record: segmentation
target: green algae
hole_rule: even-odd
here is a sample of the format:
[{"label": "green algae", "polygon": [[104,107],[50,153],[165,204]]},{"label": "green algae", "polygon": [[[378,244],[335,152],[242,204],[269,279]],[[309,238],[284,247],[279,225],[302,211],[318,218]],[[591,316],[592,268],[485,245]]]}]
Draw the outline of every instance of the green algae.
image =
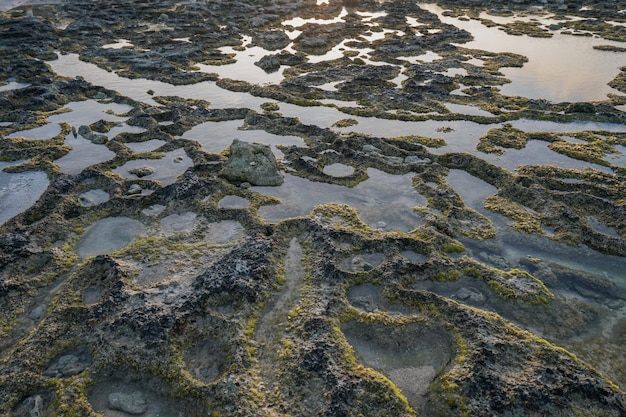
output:
[{"label": "green algae", "polygon": [[622,67],[621,69],[620,67],[620,72],[615,79],[609,82],[608,85],[623,93],[626,92],[626,67]]},{"label": "green algae", "polygon": [[[526,35],[531,37],[540,38],[551,38],[553,35],[549,30],[542,26],[541,22],[532,22],[514,21],[500,27],[508,34],[518,36]],[[484,23],[484,19],[480,21]]]},{"label": "green algae", "polygon": [[521,205],[510,200],[499,196],[489,196],[486,200],[485,208],[505,216],[515,221],[513,227],[518,230],[527,233],[543,234],[540,217],[538,217],[536,213],[531,212]]},{"label": "green algae", "polygon": [[599,165],[610,166],[611,164],[605,160],[606,156],[616,152],[614,147],[609,143],[607,141],[600,138],[596,138],[582,144],[578,143],[572,143],[566,140],[555,140],[548,146],[551,150],[565,155],[571,158],[599,164]]},{"label": "green algae", "polygon": [[486,135],[480,138],[480,141],[476,148],[478,150],[485,153],[491,153],[502,154],[505,152],[501,148],[523,149],[526,145],[528,138],[527,133],[519,129],[515,128],[510,124],[506,124],[501,128],[495,128],[488,131]]},{"label": "green algae", "polygon": [[582,19],[580,20],[574,20],[567,22],[563,22],[562,26],[567,29],[583,33],[587,32],[598,36],[604,39],[621,42],[626,41],[626,30],[623,26],[613,25],[607,22],[594,19]]},{"label": "green algae", "polygon": [[621,47],[613,45],[594,45],[593,48],[597,50],[615,52],[626,52],[626,48]]},{"label": "green algae", "polygon": [[280,110],[280,107],[278,103],[272,102],[266,102],[261,104],[261,108],[266,112],[276,112]]},{"label": "green algae", "polygon": [[398,141],[407,142],[412,144],[417,143],[415,144],[420,144],[426,146],[430,148],[440,148],[447,145],[443,138],[433,138],[424,136],[416,135],[411,135],[407,136],[402,136],[394,137],[387,140],[394,141]]},{"label": "green algae", "polygon": [[337,121],[331,126],[335,127],[342,128],[353,126],[358,124],[358,121],[354,119],[342,119]]}]

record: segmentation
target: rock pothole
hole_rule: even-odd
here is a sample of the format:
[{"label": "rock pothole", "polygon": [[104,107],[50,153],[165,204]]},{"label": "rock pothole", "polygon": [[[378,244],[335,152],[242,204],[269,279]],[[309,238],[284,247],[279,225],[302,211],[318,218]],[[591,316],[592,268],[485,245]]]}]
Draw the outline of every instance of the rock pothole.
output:
[{"label": "rock pothole", "polygon": [[366,366],[374,369],[388,377],[404,394],[412,407],[419,412],[423,409],[427,401],[427,395],[430,385],[455,355],[455,342],[452,333],[443,329],[427,325],[415,324],[409,324],[402,326],[389,326],[379,323],[368,323],[348,322],[342,324],[341,329],[349,343],[353,347],[359,362]]}]

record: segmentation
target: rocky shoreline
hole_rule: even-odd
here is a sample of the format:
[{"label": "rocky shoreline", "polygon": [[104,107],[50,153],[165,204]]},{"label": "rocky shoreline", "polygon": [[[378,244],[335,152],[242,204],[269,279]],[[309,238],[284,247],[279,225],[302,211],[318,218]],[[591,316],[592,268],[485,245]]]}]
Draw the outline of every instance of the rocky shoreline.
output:
[{"label": "rocky shoreline", "polygon": [[[472,36],[414,2],[343,1],[212,1],[90,2],[71,0],[0,10],[0,175],[46,174],[48,185],[37,199],[0,225],[0,414],[10,416],[409,416],[626,415],[626,360],[626,284],[622,268],[626,254],[626,183],[622,152],[626,151],[624,69],[610,84],[617,91],[601,101],[559,102],[501,94],[500,88],[509,82],[501,70],[526,65],[526,56],[462,47]],[[488,23],[480,10],[497,17],[542,12],[560,25],[492,23],[508,33],[542,38],[559,31],[623,42],[624,5],[619,2],[546,2],[540,10],[531,2],[439,2],[448,15]],[[330,199],[292,216],[276,189],[316,183],[321,196],[360,191],[353,205]],[[216,106],[208,99],[144,90],[133,99],[122,88],[147,80],[172,92],[209,86],[227,94],[243,93],[251,104]],[[54,72],[55,62],[72,56],[122,77],[119,89],[107,88],[82,76],[64,77]],[[253,64],[265,73],[282,75],[276,83],[221,77],[216,70],[244,59],[246,51],[259,46],[268,52]],[[206,136],[230,122],[238,123],[236,134],[276,139],[276,145],[249,145],[243,139],[214,153]],[[529,160],[511,170],[497,159],[537,145],[576,165],[536,164]],[[367,121],[437,124],[436,136],[419,132],[379,136],[358,130]],[[446,150],[457,122],[485,128],[472,152]],[[569,132],[523,129],[527,121],[603,126]],[[386,177],[407,177],[414,201],[385,185],[370,184]],[[576,259],[596,259],[605,273],[577,268]],[[327,111],[336,118],[326,125],[306,121]],[[470,199],[483,189],[486,196],[476,206]],[[439,59],[405,60],[430,53]],[[370,190],[389,191],[392,197],[372,195]],[[315,197],[304,185],[302,200]],[[369,222],[361,208],[369,209],[375,221]],[[393,205],[411,205],[407,214]],[[337,57],[332,51],[346,39]]]}]

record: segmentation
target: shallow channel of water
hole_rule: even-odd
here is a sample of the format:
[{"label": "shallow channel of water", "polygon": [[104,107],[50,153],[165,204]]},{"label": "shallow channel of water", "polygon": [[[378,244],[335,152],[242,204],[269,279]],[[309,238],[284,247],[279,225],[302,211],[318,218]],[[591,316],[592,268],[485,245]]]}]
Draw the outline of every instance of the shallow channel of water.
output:
[{"label": "shallow channel of water", "polygon": [[[76,54],[60,55],[59,60],[49,62],[53,69],[62,75],[72,76],[81,75],[95,84],[118,90],[123,94],[147,103],[153,102],[147,91],[153,89],[159,95],[177,95],[189,98],[199,98],[211,102],[214,108],[240,107],[257,108],[266,100],[252,96],[246,93],[236,93],[219,88],[212,82],[205,82],[189,86],[175,86],[165,83],[147,80],[130,80],[102,70],[94,65],[80,61]],[[351,116],[359,123],[346,128],[335,128],[339,131],[364,133],[382,137],[391,137],[415,134],[432,137],[443,137],[447,143],[447,147],[431,150],[436,153],[457,152],[469,152],[477,154],[482,158],[486,155],[476,152],[475,147],[479,140],[489,129],[502,126],[498,124],[490,124],[484,125],[468,121],[440,121],[430,120],[419,122],[412,122],[365,117]],[[231,121],[215,123],[210,122],[197,126],[182,136],[186,138],[193,138],[201,142],[207,151],[218,152],[224,149],[237,137],[245,139],[248,137],[261,142],[268,141],[272,144],[303,144],[300,138],[275,136],[263,131],[251,131],[257,133],[235,130],[240,122]],[[573,132],[587,130],[623,131],[623,125],[591,122],[560,123],[522,119],[511,122],[513,126],[528,131]],[[298,117],[302,123],[330,128],[336,121],[345,118],[345,114],[332,107],[315,107],[315,111],[288,103],[280,103],[280,111],[286,117]],[[510,169],[526,164],[515,161],[508,163],[506,155],[502,157],[492,157],[492,162]],[[561,161],[566,161],[569,167],[580,167],[580,162],[564,157]],[[521,160],[533,161],[526,154],[519,156]],[[211,136],[212,128],[217,128],[215,135]],[[225,131],[230,136],[226,139],[222,136]],[[441,128],[446,128],[449,132],[441,133]]]},{"label": "shallow channel of water", "polygon": [[183,134],[182,137],[188,139],[192,139],[198,142],[202,145],[202,149],[208,152],[219,153],[226,149],[230,146],[234,139],[238,139],[247,142],[257,142],[272,146],[273,153],[278,157],[283,155],[276,147],[277,145],[290,146],[294,145],[301,147],[305,146],[304,140],[300,137],[287,135],[283,136],[269,133],[263,130],[250,130],[240,129],[243,125],[243,120],[231,120],[233,121],[209,122],[199,124]]},{"label": "shallow channel of water", "polygon": [[279,221],[287,218],[308,215],[316,205],[328,203],[348,204],[356,209],[361,219],[372,227],[386,230],[409,231],[423,223],[423,219],[413,211],[414,206],[426,206],[426,198],[417,193],[412,186],[412,174],[398,175],[391,175],[370,167],[367,172],[370,178],[350,189],[339,185],[316,182],[287,174],[283,185],[278,187],[251,187],[255,191],[279,198],[282,204],[261,207],[258,214],[265,220],[271,222]]},{"label": "shallow channel of water", "polygon": [[[203,82],[191,85],[178,86],[158,81],[143,79],[136,79],[132,80],[119,76],[113,72],[109,72],[89,63],[81,61],[77,54],[58,55],[58,59],[46,62],[56,73],[63,76],[72,77],[81,76],[87,81],[92,83],[120,93],[137,101],[159,106],[151,97],[156,96],[177,96],[194,99],[202,99],[210,102],[217,108],[245,107],[256,109],[267,100],[255,97],[246,93],[235,93],[220,88],[213,82]],[[147,93],[152,90],[153,94]]]},{"label": "shallow channel of water", "polygon": [[227,47],[219,48],[223,54],[231,55],[236,62],[231,64],[219,65],[215,65],[195,64],[201,72],[214,73],[218,74],[220,78],[226,78],[246,81],[253,84],[278,84],[284,79],[283,72],[285,66],[281,66],[278,70],[267,72],[255,64],[257,62],[266,55],[271,55],[279,51],[270,51],[258,46],[250,46],[252,39],[248,36],[244,36],[243,43],[244,51],[239,48]]}]

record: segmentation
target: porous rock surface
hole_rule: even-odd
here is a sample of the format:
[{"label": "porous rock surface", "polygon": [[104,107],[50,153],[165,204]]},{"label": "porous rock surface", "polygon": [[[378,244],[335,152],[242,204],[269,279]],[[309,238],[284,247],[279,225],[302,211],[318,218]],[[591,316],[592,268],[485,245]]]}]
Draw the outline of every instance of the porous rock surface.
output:
[{"label": "porous rock surface", "polygon": [[235,139],[229,149],[229,156],[220,173],[221,176],[230,181],[237,182],[246,182],[253,185],[266,186],[274,186],[281,185],[284,181],[279,169],[278,164],[269,146],[257,143],[249,143]]},{"label": "porous rock surface", "polygon": [[[505,242],[550,253],[563,242],[572,258],[609,255],[621,262],[626,254],[625,171],[605,156],[626,145],[624,133],[583,131],[587,154],[552,132],[520,132],[502,123],[520,119],[624,123],[619,98],[576,105],[500,95],[496,86],[506,83],[500,68],[524,65],[524,56],[462,48],[472,35],[440,20],[411,1],[250,1],[152,1],[148,2],[68,0],[0,12],[0,83],[21,83],[21,88],[0,91],[0,159],[14,164],[5,170],[15,174],[31,170],[47,172],[51,184],[36,203],[0,226],[0,414],[10,416],[376,416],[626,416],[623,309],[626,298],[623,285],[608,274],[582,271],[536,256],[507,257]],[[537,140],[576,158],[592,155],[611,171],[525,164],[512,172],[471,153],[432,151],[445,140],[420,136],[384,137],[307,124],[279,112],[281,103],[301,105],[302,113],[324,109],[321,100],[354,101],[360,106],[343,108],[347,117],[450,123],[457,120],[501,124],[479,140],[482,148],[503,154]],[[391,174],[411,174],[411,186],[428,201],[415,210],[424,221],[405,233],[365,224],[352,206],[330,202],[317,206],[307,214],[274,222],[263,221],[261,211],[279,205],[279,200],[239,185],[281,185],[282,172],[349,190],[367,179],[371,168]],[[122,116],[134,130],[103,139],[104,126],[86,125],[81,130],[115,153],[114,159],[86,167],[76,176],[62,173],[55,161],[72,151],[64,140],[83,125],[60,124],[61,134],[42,140],[10,135],[43,126],[68,103],[89,100],[130,107]],[[202,99],[153,95],[140,102],[81,78],[55,75],[48,63],[67,53],[131,80],[151,79],[179,86],[214,81],[221,88],[273,101],[262,107],[219,108]],[[228,155],[205,151],[199,141],[182,135],[203,123],[236,121],[269,134],[300,136],[307,146],[282,146],[279,165],[268,146],[234,141]],[[196,64],[226,65],[235,59],[220,47],[244,48],[242,34],[270,52],[255,60],[268,71],[287,65],[281,83],[261,85],[197,70]],[[118,251],[80,259],[77,243],[91,224],[108,217],[129,217],[144,224],[146,232]],[[607,32],[605,19],[623,23],[620,2],[595,1],[588,11],[576,2],[545,2],[545,11],[579,14],[585,21],[565,19],[562,24],[606,36],[620,36],[621,28]],[[154,159],[181,147],[194,164],[168,186],[152,180],[148,169],[126,179],[112,171],[135,159]],[[471,208],[448,182],[452,170],[473,176],[496,190],[479,209]],[[481,9],[504,14],[525,10],[530,2],[466,2],[443,2],[451,14],[473,19]],[[306,54],[324,54],[346,38],[350,48],[371,49],[370,62],[349,53],[317,63]],[[488,109],[493,116],[453,114],[440,103],[447,100]],[[194,223],[179,233],[166,233],[162,218],[193,215]],[[94,206],[81,205],[80,196],[91,190],[104,190],[110,199]],[[350,177],[325,175],[324,167],[337,163],[356,168]],[[412,64],[397,58],[434,51],[443,59]],[[162,148],[137,155],[128,145],[157,139]],[[281,22],[296,17],[334,21],[284,28]],[[224,195],[250,201],[242,208],[220,208]],[[463,67],[468,76],[447,76],[445,70]],[[374,41],[367,40],[382,27],[390,32]],[[132,46],[109,48],[123,38]],[[408,26],[407,15],[420,21],[420,26]],[[479,67],[468,63],[470,56],[485,62]],[[613,83],[625,92],[622,74]],[[536,27],[525,26],[521,30],[536,36]],[[592,219],[613,233],[600,232]],[[407,78],[399,84],[393,80],[401,73]],[[237,232],[222,232],[225,224]],[[450,94],[461,87],[465,95]]]}]

